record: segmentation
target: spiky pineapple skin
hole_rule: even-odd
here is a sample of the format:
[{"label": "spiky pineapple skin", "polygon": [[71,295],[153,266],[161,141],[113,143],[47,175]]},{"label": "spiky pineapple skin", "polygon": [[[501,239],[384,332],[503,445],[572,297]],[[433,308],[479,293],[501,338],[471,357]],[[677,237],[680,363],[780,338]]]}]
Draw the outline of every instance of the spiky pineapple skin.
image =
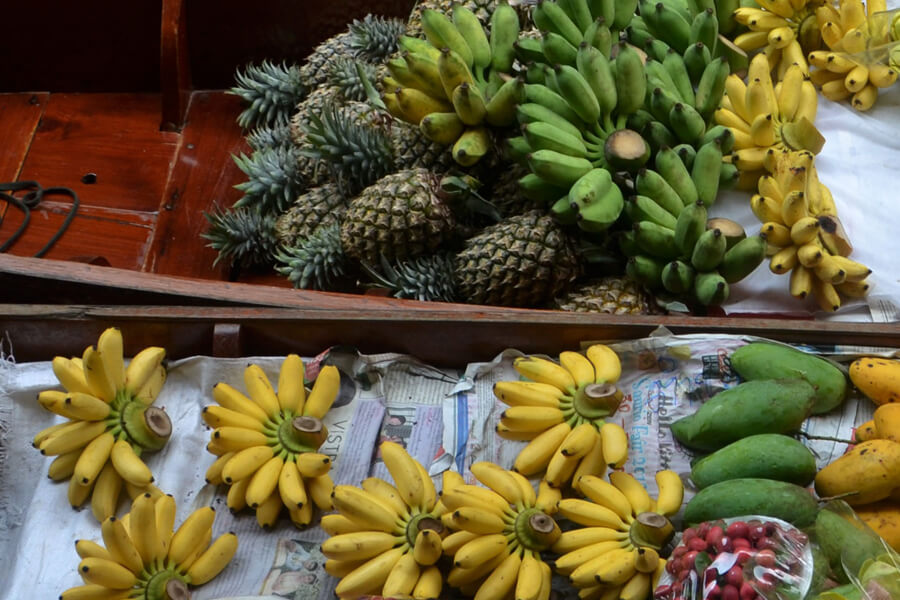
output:
[{"label": "spiky pineapple skin", "polygon": [[539,210],[533,210],[507,219],[489,227],[465,241],[464,248],[455,257],[454,270],[459,296],[469,303],[513,307],[532,307],[545,305],[575,281],[582,270],[572,241],[569,236],[550,216]]},{"label": "spiky pineapple skin", "polygon": [[438,176],[426,169],[417,168],[399,171],[386,175],[365,189],[349,203],[341,225],[341,242],[347,255],[355,259],[375,264],[383,257],[388,260],[403,260],[432,252],[451,237],[454,225],[453,215],[449,207],[437,194],[439,186]]},{"label": "spiky pineapple skin", "polygon": [[649,294],[637,283],[625,277],[609,276],[586,282],[577,286],[573,289],[553,300],[552,307],[559,310],[574,312],[583,312],[619,315],[632,315],[655,314],[659,312],[656,308]]},{"label": "spiky pineapple skin", "polygon": [[310,236],[319,226],[339,223],[345,211],[347,200],[336,183],[328,183],[311,189],[298,197],[288,210],[279,216],[275,224],[275,237],[281,245],[289,247],[294,246]]},{"label": "spiky pineapple skin", "polygon": [[354,53],[352,45],[353,35],[347,30],[328,39],[316,46],[300,67],[300,79],[307,88],[312,90],[326,82],[330,65],[337,57],[352,57]]}]

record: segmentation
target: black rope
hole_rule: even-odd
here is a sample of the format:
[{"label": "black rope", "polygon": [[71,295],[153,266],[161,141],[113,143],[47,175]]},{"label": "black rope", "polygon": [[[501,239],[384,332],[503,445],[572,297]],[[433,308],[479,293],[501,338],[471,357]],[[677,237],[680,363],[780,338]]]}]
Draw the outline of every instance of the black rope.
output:
[{"label": "black rope", "polygon": [[[76,193],[73,189],[65,187],[53,187],[44,189],[37,181],[20,181],[22,182],[0,183],[0,198],[23,212],[24,217],[22,223],[7,241],[0,245],[0,253],[6,252],[21,236],[30,224],[31,210],[37,207],[46,196],[53,195],[66,195],[72,197],[72,206],[59,229],[51,238],[34,256],[39,258],[45,255],[65,232],[76,215],[80,202]],[[17,192],[26,192],[22,197],[13,196]],[[0,215],[0,226],[3,220]]]}]

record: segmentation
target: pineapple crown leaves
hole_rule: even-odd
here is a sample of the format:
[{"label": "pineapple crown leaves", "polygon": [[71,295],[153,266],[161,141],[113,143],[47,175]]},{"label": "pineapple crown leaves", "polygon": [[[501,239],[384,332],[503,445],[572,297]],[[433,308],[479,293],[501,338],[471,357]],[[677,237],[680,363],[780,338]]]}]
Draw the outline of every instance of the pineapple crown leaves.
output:
[{"label": "pineapple crown leaves", "polygon": [[230,89],[229,93],[237,95],[250,105],[239,114],[237,120],[238,124],[245,129],[261,124],[287,123],[291,112],[306,95],[308,91],[301,79],[300,69],[297,65],[277,64],[265,60],[259,65],[248,65],[243,71],[237,70],[235,76],[237,85]]},{"label": "pineapple crown leaves", "polygon": [[278,249],[274,254],[277,264],[274,269],[279,273],[286,276],[295,288],[322,290],[328,289],[333,280],[343,275],[347,261],[340,239],[340,227],[336,222],[318,227],[311,235],[296,246]]},{"label": "pineapple crown leaves", "polygon": [[365,261],[360,261],[361,269],[374,281],[368,286],[389,289],[394,297],[424,301],[456,302],[457,293],[453,272],[454,266],[453,255],[448,252],[419,257],[392,265],[384,256],[380,255],[380,271]]},{"label": "pineapple crown leaves", "polygon": [[287,147],[293,144],[290,127],[284,124],[266,125],[258,127],[250,132],[245,136],[245,140],[250,147],[256,151],[272,147]]},{"label": "pineapple crown leaves", "polygon": [[235,203],[235,207],[255,205],[264,213],[281,213],[305,189],[306,184],[298,169],[298,150],[294,145],[268,147],[254,152],[249,156],[242,154],[232,157],[239,168],[248,177],[247,181],[238,184],[234,187],[244,193],[243,197]]},{"label": "pineapple crown leaves", "polygon": [[350,46],[357,55],[371,61],[382,61],[397,50],[399,37],[404,33],[406,25],[404,21],[399,19],[376,16],[369,14],[363,20],[356,19],[349,26],[349,31],[351,35]]},{"label": "pineapple crown leaves", "polygon": [[200,234],[210,242],[207,246],[218,251],[218,255],[213,264],[217,265],[220,260],[227,260],[230,265],[255,266],[270,264],[276,248],[274,233],[275,217],[269,214],[263,214],[251,207],[242,207],[208,213],[203,213],[208,222],[208,229]]},{"label": "pineapple crown leaves", "polygon": [[393,146],[388,133],[382,128],[377,128],[355,122],[353,116],[339,107],[332,106],[320,115],[311,115],[303,128],[304,134],[309,146],[299,151],[305,156],[324,160],[330,164],[336,175],[335,179],[348,188],[345,193],[353,195],[387,174],[393,172],[395,168]]},{"label": "pineapple crown leaves", "polygon": [[368,98],[365,82],[374,80],[376,76],[376,70],[374,65],[357,59],[346,57],[337,57],[328,68],[328,84],[338,87],[343,97],[348,100],[364,101]]}]

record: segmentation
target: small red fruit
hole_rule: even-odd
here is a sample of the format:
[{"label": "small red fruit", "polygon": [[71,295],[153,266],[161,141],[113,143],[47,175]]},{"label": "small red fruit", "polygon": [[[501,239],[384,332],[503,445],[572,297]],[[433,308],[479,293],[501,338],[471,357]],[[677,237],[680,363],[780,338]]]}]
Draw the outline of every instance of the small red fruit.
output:
[{"label": "small red fruit", "polygon": [[706,541],[709,546],[713,546],[717,541],[723,537],[725,532],[721,526],[715,525],[710,528],[705,537]]},{"label": "small red fruit", "polygon": [[716,550],[720,553],[730,553],[735,549],[732,539],[725,535],[723,535],[717,539],[714,546]]},{"label": "small red fruit", "polygon": [[746,581],[741,584],[739,591],[740,600],[752,600],[756,595],[756,591],[750,582]]},{"label": "small red fruit", "polygon": [[764,549],[757,552],[754,558],[757,565],[768,568],[774,567],[776,562],[776,556],[773,550],[769,549]]},{"label": "small red fruit", "polygon": [[743,549],[748,549],[752,548],[752,544],[747,538],[743,537],[735,538],[732,541],[735,550],[745,548]]},{"label": "small red fruit", "polygon": [[721,596],[722,600],[740,600],[739,587],[729,584],[723,587]]},{"label": "small red fruit", "polygon": [[729,524],[726,530],[727,535],[733,538],[746,538],[749,533],[749,527],[746,522],[742,521],[736,521],[730,524]]},{"label": "small red fruit", "polygon": [[727,572],[725,577],[726,583],[739,589],[744,582],[743,570],[740,566],[736,565],[730,568]]},{"label": "small red fruit", "polygon": [[708,547],[708,541],[702,538],[694,537],[688,544],[688,549],[696,551],[705,551]]}]

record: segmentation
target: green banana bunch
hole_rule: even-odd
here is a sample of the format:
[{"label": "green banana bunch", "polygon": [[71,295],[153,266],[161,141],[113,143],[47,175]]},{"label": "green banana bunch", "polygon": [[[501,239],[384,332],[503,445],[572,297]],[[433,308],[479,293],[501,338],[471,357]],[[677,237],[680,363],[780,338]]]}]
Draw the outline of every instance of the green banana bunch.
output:
[{"label": "green banana bunch", "polygon": [[633,19],[626,30],[626,34],[630,42],[641,47],[649,40],[654,39],[668,45],[683,55],[691,45],[702,43],[714,58],[724,55],[732,59],[746,59],[746,54],[729,42],[727,37],[732,35],[736,26],[733,13],[741,4],[741,0],[668,0],[662,1],[640,0],[638,4],[640,16]]},{"label": "green banana bunch", "polygon": [[505,2],[498,5],[492,16],[490,34],[486,33],[475,13],[461,5],[455,5],[448,16],[431,9],[423,10],[422,23],[426,40],[404,36],[398,41],[402,53],[388,61],[389,84],[382,96],[383,104],[393,116],[418,126],[425,136],[436,143],[451,145],[454,161],[463,166],[472,166],[493,149],[490,128],[506,128],[516,123],[515,107],[525,100],[523,79],[511,75],[515,58],[515,43],[519,33],[519,21],[515,10]]},{"label": "green banana bunch", "polygon": [[620,250],[627,256],[626,275],[652,290],[667,292],[684,301],[705,306],[719,305],[727,299],[731,286],[748,275],[765,259],[766,247],[765,235],[746,237],[738,224],[731,223],[739,232],[727,231],[717,225],[724,220],[708,218],[707,208],[714,201],[723,173],[721,134],[702,144],[688,165],[674,148],[664,148],[656,154],[654,162],[655,169],[641,168],[633,180],[635,195],[626,200],[624,210],[633,227],[619,237]]}]

